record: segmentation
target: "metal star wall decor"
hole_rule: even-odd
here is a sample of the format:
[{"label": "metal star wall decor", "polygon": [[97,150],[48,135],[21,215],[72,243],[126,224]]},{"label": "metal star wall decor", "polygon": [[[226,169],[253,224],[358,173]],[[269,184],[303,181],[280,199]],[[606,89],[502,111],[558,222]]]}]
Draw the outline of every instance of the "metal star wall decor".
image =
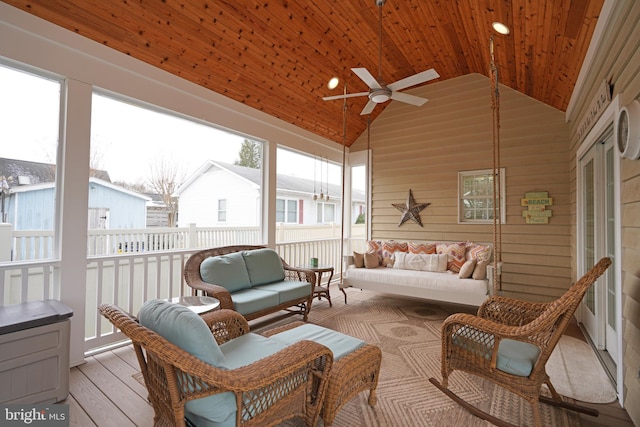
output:
[{"label": "metal star wall decor", "polygon": [[431,204],[429,203],[417,203],[416,204],[410,188],[408,197],[406,203],[402,204],[392,204],[395,208],[404,213],[403,214],[399,223],[398,227],[405,223],[407,220],[411,219],[422,227],[423,227],[419,213],[428,206]]}]

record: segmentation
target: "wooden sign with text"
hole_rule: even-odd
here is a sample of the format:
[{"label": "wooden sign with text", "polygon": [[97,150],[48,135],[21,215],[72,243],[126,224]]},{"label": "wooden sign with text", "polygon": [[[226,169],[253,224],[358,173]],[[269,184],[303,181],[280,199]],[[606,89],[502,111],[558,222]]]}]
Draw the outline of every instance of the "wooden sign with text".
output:
[{"label": "wooden sign with text", "polygon": [[546,208],[553,205],[553,199],[548,197],[548,192],[527,192],[522,200],[521,198],[521,206],[526,206],[527,210],[522,210],[522,216],[524,217],[527,224],[547,224],[549,219],[552,215],[552,210]]}]

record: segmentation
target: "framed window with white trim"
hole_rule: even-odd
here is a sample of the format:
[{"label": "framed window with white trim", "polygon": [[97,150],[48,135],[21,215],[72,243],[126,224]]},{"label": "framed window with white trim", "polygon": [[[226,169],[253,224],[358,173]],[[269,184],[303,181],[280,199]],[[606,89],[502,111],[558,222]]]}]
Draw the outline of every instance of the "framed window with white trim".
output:
[{"label": "framed window with white trim", "polygon": [[226,222],[227,220],[227,199],[219,199],[218,202],[218,211],[217,215],[218,219],[218,222]]},{"label": "framed window with white trim", "polygon": [[[493,169],[462,171],[458,173],[458,191],[459,223],[493,223],[494,213],[494,190]],[[505,210],[506,206],[505,199],[505,169],[500,167],[499,174],[500,198],[499,203],[500,221],[502,224],[506,223],[506,219]]]},{"label": "framed window with white trim", "polygon": [[276,198],[276,223],[290,223],[294,224],[299,223],[298,218],[298,206],[299,202],[295,199],[288,199]]},{"label": "framed window with white trim", "polygon": [[336,222],[336,204],[332,203],[317,203],[317,222],[320,224],[325,224],[332,223]]}]

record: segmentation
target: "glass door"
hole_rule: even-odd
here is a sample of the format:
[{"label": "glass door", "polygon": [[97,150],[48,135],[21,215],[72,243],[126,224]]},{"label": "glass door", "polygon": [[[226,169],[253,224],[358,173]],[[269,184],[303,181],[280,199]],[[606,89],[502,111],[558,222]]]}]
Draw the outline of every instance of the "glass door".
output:
[{"label": "glass door", "polygon": [[[616,227],[614,181],[614,165],[615,151],[610,139],[609,143],[604,145],[605,155],[605,195],[606,245],[606,255],[613,260],[615,265],[615,233]],[[615,267],[613,264],[608,270],[604,278],[606,284],[605,295],[605,314],[606,318],[605,333],[605,349],[610,355],[615,362],[618,357],[618,345],[617,347],[618,335],[616,325],[618,316],[616,303],[617,297],[617,290],[615,280]]]},{"label": "glass door", "polygon": [[[597,215],[596,211],[595,196],[595,188],[596,184],[595,179],[595,155],[599,144],[595,144],[581,160],[582,184],[582,207],[581,211],[582,217],[582,240],[581,251],[582,267],[577,276],[581,276],[595,265],[596,249],[596,232],[595,219]],[[596,313],[596,296],[595,287],[595,283],[587,292],[582,302],[582,322],[594,342],[598,342],[595,338],[599,335],[597,326]]]},{"label": "glass door", "polygon": [[[589,270],[601,257],[608,256],[615,262],[615,233],[616,227],[614,183],[614,161],[613,134],[609,131],[579,160],[581,201],[579,211],[581,216],[579,276]],[[616,361],[618,356],[618,339],[616,327],[617,311],[617,290],[615,280],[615,267],[611,266],[607,271],[588,291],[581,305],[580,319],[596,348],[610,356],[611,362]]]}]

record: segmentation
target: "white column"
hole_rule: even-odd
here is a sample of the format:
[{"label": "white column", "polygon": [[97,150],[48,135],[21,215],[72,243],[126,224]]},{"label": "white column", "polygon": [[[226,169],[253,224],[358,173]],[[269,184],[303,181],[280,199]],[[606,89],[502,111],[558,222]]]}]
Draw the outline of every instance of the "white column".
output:
[{"label": "white column", "polygon": [[276,240],[276,203],[277,175],[276,171],[277,165],[277,144],[268,142],[264,142],[263,151],[262,178],[262,185],[261,189],[262,193],[262,210],[261,221],[263,242],[266,246],[275,248]]},{"label": "white column", "polygon": [[84,363],[85,312],[96,313],[97,307],[85,307],[86,299],[88,196],[88,187],[90,167],[90,137],[92,85],[67,78],[61,94],[61,115],[60,146],[58,150],[58,172],[56,190],[57,203],[56,220],[56,244],[60,260],[60,300],[74,311],[71,321],[70,360],[71,367]]},{"label": "white column", "polygon": [[0,222],[0,262],[6,262],[11,261],[11,253],[13,234],[13,225],[9,223],[4,223]]}]

